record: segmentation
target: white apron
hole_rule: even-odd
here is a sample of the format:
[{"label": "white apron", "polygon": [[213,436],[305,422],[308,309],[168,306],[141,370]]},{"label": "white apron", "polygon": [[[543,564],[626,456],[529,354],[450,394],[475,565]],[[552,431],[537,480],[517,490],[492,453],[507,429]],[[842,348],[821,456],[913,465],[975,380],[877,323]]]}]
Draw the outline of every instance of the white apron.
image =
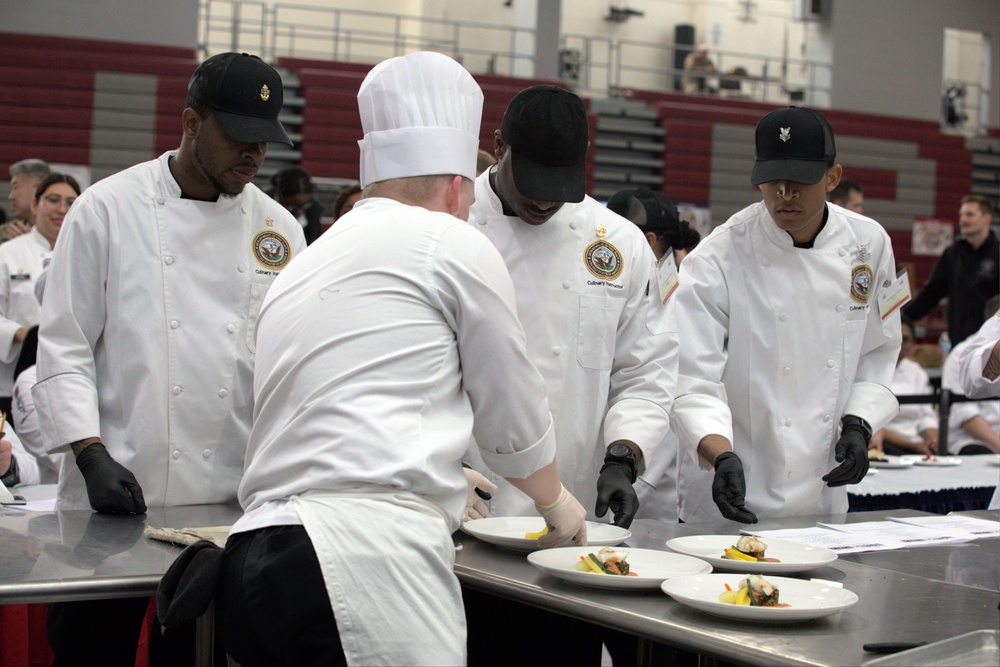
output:
[{"label": "white apron", "polygon": [[417,496],[404,492],[364,492],[312,493],[292,499],[317,554],[348,665],[466,665],[466,624],[459,582],[453,572],[454,548],[447,518],[431,504]]}]

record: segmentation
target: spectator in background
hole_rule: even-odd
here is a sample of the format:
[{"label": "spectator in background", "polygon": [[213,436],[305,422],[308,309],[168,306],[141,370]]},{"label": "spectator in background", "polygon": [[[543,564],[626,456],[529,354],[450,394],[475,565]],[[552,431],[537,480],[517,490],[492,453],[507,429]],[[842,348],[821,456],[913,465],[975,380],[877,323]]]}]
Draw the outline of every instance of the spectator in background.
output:
[{"label": "spectator in background", "polygon": [[[868,448],[876,447],[891,455],[914,454],[936,454],[938,443],[938,415],[930,403],[900,404],[899,413],[887,426],[874,434]],[[909,358],[913,348],[914,336],[913,322],[904,316],[901,320],[902,342],[892,382],[890,388],[894,395],[934,395],[927,372],[917,363]]]},{"label": "spectator in background", "polygon": [[72,176],[54,173],[43,180],[37,187],[30,204],[29,217],[36,222],[27,233],[0,245],[0,410],[9,414],[11,410],[15,366],[30,329],[40,322],[40,306],[34,291],[35,281],[51,256],[65,216],[80,193],[80,187]]},{"label": "spectator in background", "polygon": [[991,201],[983,195],[968,195],[962,199],[959,214],[959,238],[945,250],[935,265],[928,280],[913,299],[903,307],[903,313],[915,322],[926,316],[944,297],[948,298],[948,329],[951,345],[955,346],[977,331],[983,321],[983,312],[988,300],[1000,292],[1000,243],[991,229],[994,211]]},{"label": "spectator in background", "polygon": [[494,155],[487,151],[480,148],[477,153],[477,168],[476,166],[477,177],[496,163],[496,159]]},{"label": "spectator in background", "polygon": [[[716,92],[707,86],[707,75],[715,73],[716,69],[713,62],[708,55],[707,44],[701,44],[685,57],[684,64],[685,76],[682,77],[682,86],[685,93],[704,92]],[[690,74],[694,72],[699,74]]]},{"label": "spectator in background", "polygon": [[848,179],[842,179],[837,187],[828,194],[828,201],[842,207],[859,214],[864,215],[863,205],[864,201],[863,191],[860,185],[853,181]]},{"label": "spectator in background", "polygon": [[321,233],[322,204],[314,198],[315,187],[311,180],[309,172],[300,167],[290,167],[277,172],[271,178],[272,189],[270,194],[296,218],[303,228],[307,244],[312,243]]},{"label": "spectator in background", "polygon": [[[948,452],[964,455],[1000,453],[1000,400],[983,400],[980,401],[959,402],[952,404],[949,416],[948,441]],[[975,344],[975,340],[967,340],[955,346],[946,359],[942,372],[942,388],[964,395],[960,366],[968,348]],[[995,296],[988,301],[983,314],[987,322],[997,319],[995,315],[1000,305],[1000,296]]]},{"label": "spectator in background", "polygon": [[27,159],[12,164],[9,169],[11,177],[11,188],[7,199],[11,202],[12,219],[4,224],[0,231],[0,242],[27,233],[30,229],[33,222],[31,210],[31,203],[38,186],[50,173],[49,165],[44,161],[36,159]]},{"label": "spectator in background", "polygon": [[362,189],[359,184],[352,184],[342,188],[338,193],[333,205],[333,221],[335,222],[348,212],[352,210],[355,204],[363,198]]}]

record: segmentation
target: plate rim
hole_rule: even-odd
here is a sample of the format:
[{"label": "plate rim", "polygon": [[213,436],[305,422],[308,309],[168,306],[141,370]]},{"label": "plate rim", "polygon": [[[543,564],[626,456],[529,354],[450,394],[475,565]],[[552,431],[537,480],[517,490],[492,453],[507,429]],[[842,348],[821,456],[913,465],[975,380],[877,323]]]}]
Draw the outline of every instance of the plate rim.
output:
[{"label": "plate rim", "polygon": [[[520,516],[522,517],[489,517],[464,522],[460,525],[459,530],[481,541],[505,548],[523,552],[529,552],[538,550],[537,544],[528,538],[520,537],[511,537],[486,534],[467,529],[467,525],[482,521],[501,520],[541,520],[541,517]],[[632,537],[632,531],[610,523],[606,524],[587,520],[588,528],[588,540],[591,526],[596,525],[623,531],[624,535],[612,543],[602,540],[597,543],[593,543],[594,546],[614,546],[622,543]]]},{"label": "plate rim", "polygon": [[[800,572],[805,572],[827,566],[839,559],[837,552],[826,548],[778,538],[770,538],[770,540],[814,550],[824,555],[824,560],[810,563],[767,563],[739,561],[730,561],[719,556],[710,556],[678,551],[678,553],[705,560],[715,568],[727,571],[745,569],[749,566],[748,573],[755,574],[769,574],[777,576]],[[665,547],[672,551],[676,550],[669,544],[678,540],[709,537],[719,537],[732,538],[733,536],[722,534],[702,534],[696,535],[679,536],[666,541]]]},{"label": "plate rim", "polygon": [[[534,551],[528,554],[527,559],[531,564],[541,572],[567,582],[593,588],[612,589],[654,589],[667,579],[685,576],[695,576],[699,574],[710,574],[713,570],[711,565],[701,559],[683,554],[653,548],[628,547],[630,552],[656,553],[697,562],[709,569],[699,573],[687,573],[663,578],[644,576],[623,579],[619,578],[608,579],[597,577],[593,579],[594,584],[582,583],[591,580],[577,578],[575,574],[577,571],[568,567],[559,568],[541,564],[535,561],[550,554],[562,551],[573,551],[591,549],[591,545],[581,546],[568,546]],[[603,585],[596,582],[607,581],[609,585]],[[584,572],[579,572],[581,576],[588,575]],[[622,582],[612,584],[611,582]]]}]

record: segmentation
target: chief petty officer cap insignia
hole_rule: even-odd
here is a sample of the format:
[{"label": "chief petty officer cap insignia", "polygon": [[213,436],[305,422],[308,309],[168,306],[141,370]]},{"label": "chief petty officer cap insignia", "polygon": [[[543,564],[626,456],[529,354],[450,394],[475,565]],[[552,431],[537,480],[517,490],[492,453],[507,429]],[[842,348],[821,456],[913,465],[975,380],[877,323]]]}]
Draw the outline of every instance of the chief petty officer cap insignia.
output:
[{"label": "chief petty officer cap insignia", "polygon": [[291,248],[287,240],[279,233],[269,230],[259,232],[254,238],[252,246],[255,258],[264,267],[271,270],[281,270],[287,264],[291,257]]},{"label": "chief petty officer cap insignia", "polygon": [[607,241],[599,240],[587,246],[584,255],[585,264],[590,273],[597,277],[607,280],[612,280],[618,277],[622,271],[622,255],[616,247]]}]

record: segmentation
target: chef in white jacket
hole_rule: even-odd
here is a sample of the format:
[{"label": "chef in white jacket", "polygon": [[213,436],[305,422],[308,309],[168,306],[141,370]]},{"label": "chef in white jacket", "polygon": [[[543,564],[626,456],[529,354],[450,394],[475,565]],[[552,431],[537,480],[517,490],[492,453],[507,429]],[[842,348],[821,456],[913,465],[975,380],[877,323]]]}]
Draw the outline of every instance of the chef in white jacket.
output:
[{"label": "chef in white jacket", "polygon": [[254,379],[255,415],[239,497],[246,513],[232,528],[223,558],[217,616],[226,650],[244,667],[306,665],[458,665],[466,662],[466,632],[451,533],[459,527],[467,502],[467,483],[460,462],[473,431],[488,463],[531,497],[551,530],[538,541],[543,546],[586,542],[585,509],[559,484],[554,430],[542,379],[529,360],[515,309],[513,288],[501,257],[483,235],[465,222],[472,199],[483,94],[470,74],[446,55],[422,52],[388,60],[372,69],[359,87],[358,102],[364,132],[359,170],[365,197],[283,272],[268,295],[257,326],[258,356]]},{"label": "chef in white jacket", "polygon": [[[493,141],[498,163],[479,176],[469,222],[491,240],[503,257],[515,285],[518,313],[527,335],[529,355],[545,379],[556,427],[560,474],[568,488],[588,510],[591,519],[603,518],[610,507],[616,525],[628,527],[639,506],[632,484],[645,469],[645,459],[655,456],[670,426],[669,414],[676,381],[677,345],[671,298],[663,299],[655,257],[642,233],[631,223],[585,195],[589,131],[585,106],[576,94],[555,86],[532,86],[520,92],[509,103]],[[531,500],[487,471],[470,447],[470,463],[499,485],[488,506],[494,516],[532,515]]]},{"label": "chef in white jacket", "polygon": [[[251,184],[271,141],[292,144],[277,118],[283,101],[280,75],[254,55],[226,53],[210,57],[194,71],[181,121],[183,133],[180,148],[102,180],[83,193],[67,215],[49,271],[41,319],[34,398],[48,452],[67,452],[60,473],[57,508],[140,514],[149,506],[170,506],[234,501],[242,470],[253,410],[254,323],[270,284],[305,245],[301,226],[282,206]],[[87,603],[63,603],[50,610],[50,638],[59,664],[116,664],[135,651],[138,627],[108,617],[130,603],[137,608],[119,613],[141,618],[147,603],[139,600],[99,601],[109,610],[88,611]]]},{"label": "chef in white jacket", "polygon": [[1000,397],[1000,310],[986,319],[979,331],[964,342],[968,343],[961,350],[957,350],[950,355],[956,357],[955,363],[958,368],[958,385],[963,393],[972,398],[980,398]]},{"label": "chef in white jacket", "polygon": [[[890,239],[879,223],[824,201],[841,177],[832,129],[821,113],[791,106],[766,115],[755,128],[756,160],[750,181],[762,191],[763,200],[735,214],[686,257],[676,305],[681,348],[678,388],[673,417],[680,438],[679,517],[687,522],[725,518],[755,523],[757,514],[768,517],[846,512],[848,505],[844,484],[859,482],[867,471],[867,446],[873,430],[886,426],[899,407],[889,387],[900,346],[899,294]],[[684,472],[698,466],[715,470],[712,486]]]}]

